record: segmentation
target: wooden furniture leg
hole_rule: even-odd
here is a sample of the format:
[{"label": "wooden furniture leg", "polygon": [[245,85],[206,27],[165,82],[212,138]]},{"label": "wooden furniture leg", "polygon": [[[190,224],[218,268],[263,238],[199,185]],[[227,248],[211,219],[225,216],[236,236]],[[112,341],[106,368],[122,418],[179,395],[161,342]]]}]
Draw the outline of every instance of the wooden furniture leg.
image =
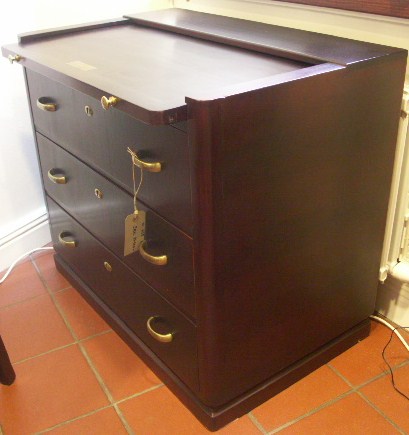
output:
[{"label": "wooden furniture leg", "polygon": [[0,335],[0,383],[6,385],[10,385],[14,382],[16,375],[11,363],[6,349]]}]

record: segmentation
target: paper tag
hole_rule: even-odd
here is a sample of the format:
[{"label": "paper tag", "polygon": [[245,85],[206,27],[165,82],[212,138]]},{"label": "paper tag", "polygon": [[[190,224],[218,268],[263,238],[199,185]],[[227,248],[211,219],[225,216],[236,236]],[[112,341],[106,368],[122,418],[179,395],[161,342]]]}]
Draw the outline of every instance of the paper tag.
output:
[{"label": "paper tag", "polygon": [[139,210],[137,214],[133,213],[127,216],[125,220],[125,230],[124,253],[124,257],[138,251],[140,243],[144,242],[145,232],[145,224],[146,212]]}]

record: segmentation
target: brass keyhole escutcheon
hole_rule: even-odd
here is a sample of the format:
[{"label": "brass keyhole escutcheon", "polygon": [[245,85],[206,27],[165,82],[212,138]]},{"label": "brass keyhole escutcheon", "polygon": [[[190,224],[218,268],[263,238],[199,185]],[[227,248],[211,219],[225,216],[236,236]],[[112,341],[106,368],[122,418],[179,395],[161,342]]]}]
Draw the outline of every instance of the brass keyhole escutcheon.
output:
[{"label": "brass keyhole escutcheon", "polygon": [[91,117],[93,114],[93,110],[90,106],[86,105],[84,109],[87,116]]},{"label": "brass keyhole escutcheon", "polygon": [[105,261],[104,264],[105,269],[109,272],[112,272],[112,266],[110,265],[111,264]]},{"label": "brass keyhole escutcheon", "polygon": [[102,199],[103,197],[103,192],[97,188],[95,188],[94,192],[96,197],[99,199]]}]

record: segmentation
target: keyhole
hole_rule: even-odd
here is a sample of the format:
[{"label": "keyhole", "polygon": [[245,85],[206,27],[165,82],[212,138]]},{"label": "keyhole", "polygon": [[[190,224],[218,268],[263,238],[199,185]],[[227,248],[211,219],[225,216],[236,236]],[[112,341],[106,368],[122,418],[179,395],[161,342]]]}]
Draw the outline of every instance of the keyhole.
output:
[{"label": "keyhole", "polygon": [[99,199],[102,199],[103,197],[103,192],[97,188],[95,188],[94,192],[96,197]]},{"label": "keyhole", "polygon": [[93,111],[91,107],[89,106],[85,106],[85,112],[87,116],[91,116],[93,115]]}]

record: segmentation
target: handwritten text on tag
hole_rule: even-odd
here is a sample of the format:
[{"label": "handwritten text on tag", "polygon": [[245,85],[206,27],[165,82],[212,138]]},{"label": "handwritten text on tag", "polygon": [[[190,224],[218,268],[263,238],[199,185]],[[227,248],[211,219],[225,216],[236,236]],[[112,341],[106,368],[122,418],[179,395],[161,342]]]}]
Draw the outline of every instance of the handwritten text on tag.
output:
[{"label": "handwritten text on tag", "polygon": [[125,232],[124,253],[124,257],[138,251],[140,243],[144,241],[145,235],[145,225],[146,213],[140,210],[136,213],[133,213],[127,216],[125,220]]}]

